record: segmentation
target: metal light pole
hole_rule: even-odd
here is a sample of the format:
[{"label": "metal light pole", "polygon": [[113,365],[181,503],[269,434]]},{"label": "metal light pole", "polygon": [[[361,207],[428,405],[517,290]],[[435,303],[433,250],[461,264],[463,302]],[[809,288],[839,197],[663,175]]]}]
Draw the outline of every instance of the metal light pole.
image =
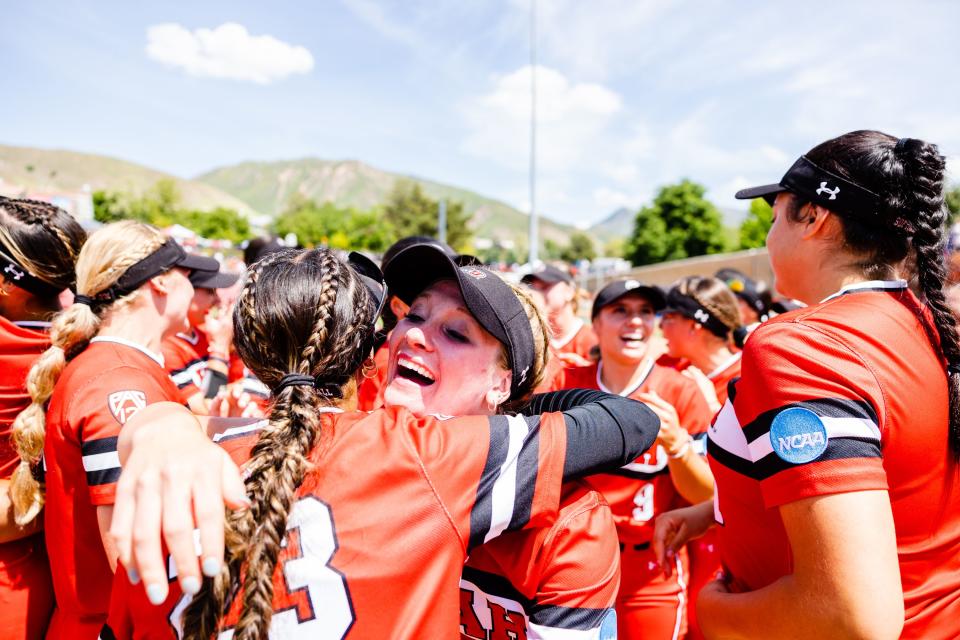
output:
[{"label": "metal light pole", "polygon": [[536,79],[537,48],[536,43],[536,0],[531,0],[531,14],[530,31],[531,47],[530,51],[531,83],[531,116],[530,139],[530,166],[529,170],[530,192],[529,257],[528,261],[531,266],[539,260],[538,248],[539,243],[538,234],[538,224],[536,208]]},{"label": "metal light pole", "polygon": [[447,205],[446,200],[441,199],[438,204],[438,240],[442,243],[447,244]]}]

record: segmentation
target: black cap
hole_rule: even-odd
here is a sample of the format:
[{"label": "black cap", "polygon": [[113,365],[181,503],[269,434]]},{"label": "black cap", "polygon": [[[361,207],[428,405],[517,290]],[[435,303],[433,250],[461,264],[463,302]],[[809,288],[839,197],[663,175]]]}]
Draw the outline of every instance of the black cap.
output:
[{"label": "black cap", "polygon": [[764,285],[755,281],[736,269],[725,268],[717,271],[715,277],[723,281],[736,296],[746,302],[748,306],[756,310],[760,317],[765,320],[770,310],[771,296],[768,288]]},{"label": "black cap", "polygon": [[457,284],[468,310],[481,326],[505,346],[512,374],[511,398],[519,397],[529,389],[530,373],[535,363],[535,345],[531,326],[524,307],[510,285],[493,272],[479,265],[461,266],[439,246],[434,244],[420,244],[405,249],[394,256],[385,267],[385,277],[392,294],[409,304],[428,287],[439,280],[451,279]]},{"label": "black cap", "polygon": [[564,270],[548,264],[544,264],[539,266],[529,273],[523,276],[521,282],[528,284],[535,280],[539,280],[549,284],[554,284],[560,282],[565,282],[572,285],[574,281],[572,276]]},{"label": "black cap", "polygon": [[[850,180],[818,166],[805,156],[801,156],[788,170],[777,184],[764,185],[741,190],[734,195],[738,199],[748,199],[763,198],[772,205],[778,193],[787,191],[801,197],[802,199],[838,213],[869,219],[878,215],[881,201],[880,195]],[[912,232],[914,224],[901,217],[890,221],[893,226]]]},{"label": "black cap", "polygon": [[190,272],[189,278],[191,283],[195,289],[201,288],[206,289],[221,289],[233,286],[239,280],[239,274],[230,272],[220,271],[212,272],[199,270]]},{"label": "black cap", "polygon": [[660,288],[652,285],[645,285],[634,279],[626,279],[612,282],[603,287],[597,294],[593,303],[591,317],[595,318],[603,308],[613,303],[626,295],[636,295],[647,299],[657,312],[665,307],[665,296]]},{"label": "black cap", "polygon": [[413,246],[428,244],[437,247],[450,257],[456,257],[456,252],[448,245],[436,239],[429,236],[419,236],[415,235],[401,238],[395,242],[384,252],[381,262],[382,267],[385,271],[388,265],[393,258],[401,252]]}]

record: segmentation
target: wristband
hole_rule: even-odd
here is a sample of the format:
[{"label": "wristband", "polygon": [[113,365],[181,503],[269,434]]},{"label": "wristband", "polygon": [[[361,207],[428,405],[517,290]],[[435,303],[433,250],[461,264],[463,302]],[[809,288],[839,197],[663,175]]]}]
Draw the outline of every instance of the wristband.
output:
[{"label": "wristband", "polygon": [[229,364],[229,360],[219,355],[209,354],[208,355],[208,360],[212,360],[225,364]]}]

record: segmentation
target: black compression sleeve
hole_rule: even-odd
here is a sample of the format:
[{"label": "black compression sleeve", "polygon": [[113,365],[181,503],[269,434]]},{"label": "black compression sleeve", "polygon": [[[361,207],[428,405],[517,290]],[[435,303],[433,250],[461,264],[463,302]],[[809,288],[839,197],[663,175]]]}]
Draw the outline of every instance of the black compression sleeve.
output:
[{"label": "black compression sleeve", "polygon": [[655,413],[642,403],[623,397],[594,390],[573,389],[534,396],[523,414],[530,415],[559,411],[563,411],[567,433],[567,452],[564,469],[564,480],[605,471],[612,471],[632,461],[652,446],[659,432],[660,422]]}]

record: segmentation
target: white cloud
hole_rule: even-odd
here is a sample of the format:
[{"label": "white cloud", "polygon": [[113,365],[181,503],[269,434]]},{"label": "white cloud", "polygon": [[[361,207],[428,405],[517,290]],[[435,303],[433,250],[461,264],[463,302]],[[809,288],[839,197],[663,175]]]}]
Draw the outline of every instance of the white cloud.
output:
[{"label": "white cloud", "polygon": [[146,54],[152,59],[165,65],[182,69],[192,76],[224,78],[267,84],[294,74],[308,73],[314,66],[313,56],[305,47],[288,44],[269,35],[251,35],[244,26],[234,23],[225,23],[213,29],[202,28],[191,31],[176,23],[164,23],[148,27]]},{"label": "white cloud", "polygon": [[[581,162],[595,146],[595,142],[622,107],[622,100],[618,94],[599,84],[572,82],[560,72],[546,67],[537,67],[537,158],[539,168],[548,173],[567,170]],[[523,169],[529,162],[531,92],[531,66],[524,66],[514,72],[494,78],[494,85],[491,91],[465,104],[464,111],[469,131],[463,144],[464,150],[474,155],[490,159],[514,169]]]}]

